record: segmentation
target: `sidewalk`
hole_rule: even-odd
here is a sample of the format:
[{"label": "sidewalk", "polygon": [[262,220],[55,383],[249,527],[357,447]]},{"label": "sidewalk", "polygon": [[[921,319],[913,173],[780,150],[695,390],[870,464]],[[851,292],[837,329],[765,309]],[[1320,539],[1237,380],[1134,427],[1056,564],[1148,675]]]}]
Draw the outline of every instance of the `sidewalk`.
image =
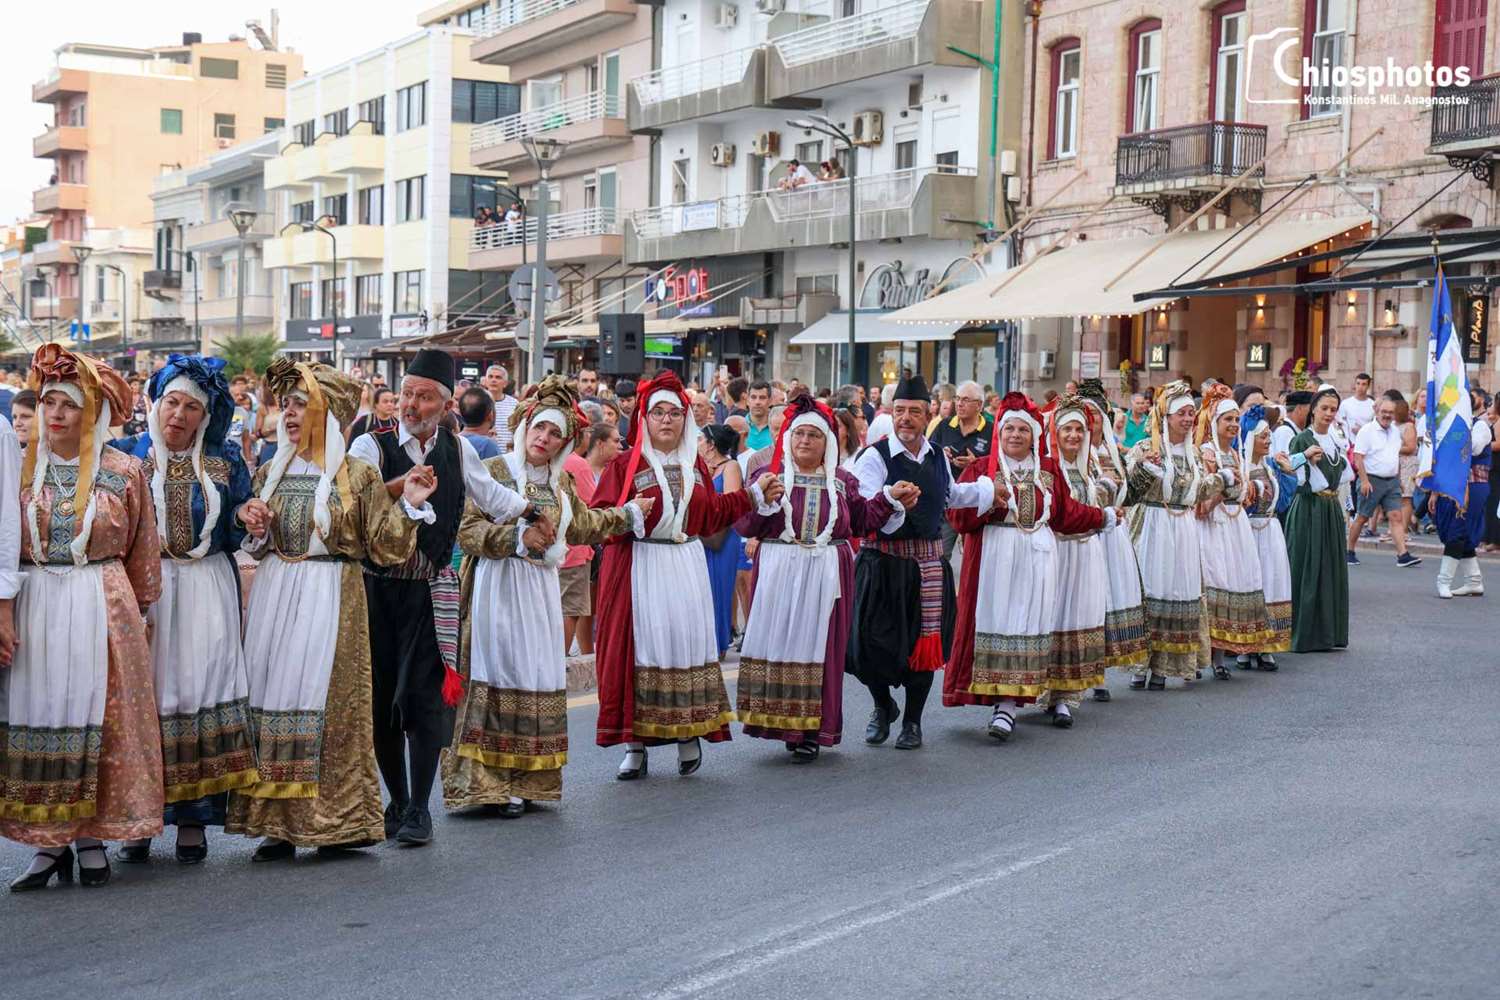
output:
[{"label": "sidewalk", "polygon": [[[1408,534],[1408,550],[1424,559],[1441,557],[1443,546],[1436,534]],[[1374,554],[1385,553],[1394,558],[1396,549],[1392,540],[1380,540],[1362,536],[1358,542],[1358,551],[1362,553],[1368,552]],[[1486,561],[1500,561],[1500,553],[1486,553],[1481,551],[1477,557]]]}]

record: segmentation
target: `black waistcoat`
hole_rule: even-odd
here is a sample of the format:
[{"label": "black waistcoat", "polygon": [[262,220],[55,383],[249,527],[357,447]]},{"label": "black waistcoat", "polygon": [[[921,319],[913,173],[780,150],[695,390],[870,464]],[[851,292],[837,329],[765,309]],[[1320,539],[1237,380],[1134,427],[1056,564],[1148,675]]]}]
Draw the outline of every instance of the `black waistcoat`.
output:
[{"label": "black waistcoat", "polygon": [[941,537],[941,525],[945,514],[950,480],[948,464],[942,452],[932,447],[921,463],[916,462],[904,447],[896,448],[892,446],[893,438],[884,438],[873,445],[885,461],[887,472],[885,486],[892,486],[901,481],[912,482],[920,488],[921,494],[917,504],[907,512],[902,526],[895,532],[881,537],[893,539],[917,539],[934,540]]},{"label": "black waistcoat", "polygon": [[[433,524],[420,524],[418,530],[418,550],[437,569],[450,562],[462,515],[466,496],[462,471],[462,457],[457,437],[446,428],[438,427],[436,441],[427,456],[426,463],[432,467],[437,480],[437,486],[429,501],[437,514]],[[380,449],[382,479],[389,480],[404,475],[416,464],[400,444],[398,432],[383,432],[370,435]],[[377,567],[365,560],[365,569],[374,575],[406,575],[401,567],[387,568]]]}]

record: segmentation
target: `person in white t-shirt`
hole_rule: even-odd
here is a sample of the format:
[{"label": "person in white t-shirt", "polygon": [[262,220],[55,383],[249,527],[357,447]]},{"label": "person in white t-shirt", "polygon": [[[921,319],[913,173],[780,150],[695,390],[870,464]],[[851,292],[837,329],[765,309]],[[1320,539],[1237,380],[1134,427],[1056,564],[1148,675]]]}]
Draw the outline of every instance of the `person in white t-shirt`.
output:
[{"label": "person in white t-shirt", "polygon": [[1353,395],[1344,399],[1340,404],[1336,418],[1336,422],[1343,431],[1346,439],[1352,443],[1361,429],[1375,419],[1376,403],[1371,396],[1372,378],[1368,373],[1360,373],[1355,377]]},{"label": "person in white t-shirt", "polygon": [[1358,490],[1357,514],[1350,526],[1347,544],[1347,561],[1351,566],[1360,563],[1354,548],[1360,532],[1378,509],[1384,509],[1397,550],[1396,564],[1403,568],[1418,565],[1421,559],[1407,551],[1405,518],[1401,495],[1399,467],[1403,436],[1395,421],[1395,402],[1383,398],[1376,407],[1374,420],[1363,425],[1354,439],[1352,464],[1357,476]]}]

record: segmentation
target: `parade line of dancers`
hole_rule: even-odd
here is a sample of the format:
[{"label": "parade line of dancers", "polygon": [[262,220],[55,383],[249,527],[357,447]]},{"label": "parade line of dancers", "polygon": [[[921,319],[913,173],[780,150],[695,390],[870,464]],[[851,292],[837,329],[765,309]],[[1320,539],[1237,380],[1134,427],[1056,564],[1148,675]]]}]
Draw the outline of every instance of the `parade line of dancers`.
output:
[{"label": "parade line of dancers", "polygon": [[[1288,446],[1272,452],[1276,407],[1238,405],[1226,386],[1211,386],[1199,406],[1182,381],[1158,392],[1147,438],[1125,453],[1113,438],[1110,402],[1096,379],[1041,411],[1022,393],[1004,397],[988,452],[957,475],[925,436],[932,405],[921,377],[903,379],[892,402],[893,433],[840,467],[834,413],[805,393],[793,396],[774,444],[751,457],[745,489],[720,494],[702,458],[690,399],[670,371],[641,384],[626,443],[585,504],[563,464],[588,426],[575,390],[559,375],[532,387],[512,414],[513,450],[486,461],[442,420],[453,404],[454,360],[441,350],[419,352],[400,383],[400,427],[345,440],[360,387],[327,365],[275,360],[265,375],[281,406],[275,455],[251,477],[228,433],[234,406],[218,359],[176,355],[150,379],[147,433],[112,441],[109,430],[131,406],[126,382],[102,362],[47,344],[35,354],[30,379],[41,405],[24,450],[0,438],[0,595],[14,600],[15,625],[0,648],[0,835],[37,849],[14,891],[77,878],[88,887],[110,881],[105,841],[121,841],[115,860],[148,862],[152,838],[174,824],[179,862],[207,856],[206,826],[260,838],[254,861],[432,839],[429,799],[439,777],[445,806],[520,817],[533,802],[559,801],[570,744],[559,568],[569,545],[600,545],[596,642],[599,746],[624,745],[619,780],[646,780],[657,748],[671,747],[679,776],[699,770],[707,744],[730,740],[732,721],[808,764],[843,735],[843,674],[854,674],[874,697],[865,743],[919,749],[925,703],[940,669],[944,706],[987,706],[977,721],[999,743],[1014,739],[1017,712],[1031,706],[1065,730],[1087,694],[1107,702],[1106,668],[1123,669],[1140,691],[1239,669],[1276,670],[1276,654],[1347,646],[1348,598],[1340,485],[1352,475],[1329,430],[1340,399],[1330,387],[1313,394]],[[702,539],[729,527],[760,542],[734,704],[726,694]],[[961,538],[960,579],[942,553],[945,519]],[[258,563],[243,602],[236,552]]]}]

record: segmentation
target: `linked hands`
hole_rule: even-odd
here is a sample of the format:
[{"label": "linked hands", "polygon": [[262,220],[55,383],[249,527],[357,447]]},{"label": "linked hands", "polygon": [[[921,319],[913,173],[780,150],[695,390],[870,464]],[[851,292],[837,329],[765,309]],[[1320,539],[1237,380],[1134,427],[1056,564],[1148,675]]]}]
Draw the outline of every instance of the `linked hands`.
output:
[{"label": "linked hands", "polygon": [[259,498],[253,498],[241,506],[238,513],[239,520],[246,528],[248,533],[258,539],[265,537],[271,525],[273,513],[267,504]]},{"label": "linked hands", "polygon": [[919,486],[907,481],[901,481],[891,486],[891,497],[906,510],[910,511],[920,499],[921,491]]},{"label": "linked hands", "polygon": [[401,495],[412,508],[422,508],[436,488],[437,479],[431,465],[415,466],[406,474]]},{"label": "linked hands", "polygon": [[756,481],[755,485],[757,486],[768,505],[779,503],[786,489],[780,478],[769,473],[763,473]]}]

